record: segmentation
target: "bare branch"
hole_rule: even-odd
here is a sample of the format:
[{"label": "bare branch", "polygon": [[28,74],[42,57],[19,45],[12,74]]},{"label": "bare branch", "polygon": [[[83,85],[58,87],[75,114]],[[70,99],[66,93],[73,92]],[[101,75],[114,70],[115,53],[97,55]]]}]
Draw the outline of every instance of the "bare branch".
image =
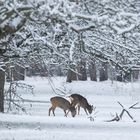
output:
[{"label": "bare branch", "polygon": [[[122,118],[125,111],[129,117],[134,121],[132,122],[136,122],[136,119],[135,121],[133,117],[129,112],[129,111],[125,109],[123,105],[118,101],[118,104],[123,108],[120,114],[118,116],[117,112],[116,115],[113,119],[109,120],[105,121],[107,122],[118,121],[120,121]],[[136,103],[132,105],[129,109],[133,108],[134,106],[138,104],[139,103]]]},{"label": "bare branch", "polygon": [[125,110],[125,111],[132,120],[135,120],[133,118],[127,110]]},{"label": "bare branch", "polygon": [[105,121],[107,122],[118,121],[120,120],[120,119],[119,115],[116,113],[115,117],[113,119],[109,120]]},{"label": "bare branch", "polygon": [[140,107],[134,107],[138,104],[140,103],[138,102],[129,107],[130,110],[131,108],[134,109],[140,109]]},{"label": "bare branch", "polygon": [[118,101],[117,103],[123,108],[125,107]]}]

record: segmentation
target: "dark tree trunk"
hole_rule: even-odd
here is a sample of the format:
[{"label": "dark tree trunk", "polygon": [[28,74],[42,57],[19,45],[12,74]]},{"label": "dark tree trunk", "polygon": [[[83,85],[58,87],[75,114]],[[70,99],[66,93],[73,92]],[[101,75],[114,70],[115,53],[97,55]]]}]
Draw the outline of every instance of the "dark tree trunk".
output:
[{"label": "dark tree trunk", "polygon": [[14,81],[23,80],[25,80],[25,68],[19,66],[15,66],[13,69],[13,77]]},{"label": "dark tree trunk", "polygon": [[70,82],[69,83],[73,81],[73,80],[77,80],[77,74],[73,71],[75,71],[75,66],[73,65],[70,66],[71,69],[69,69],[67,74],[67,78],[66,82]]},{"label": "dark tree trunk", "polygon": [[99,80],[102,81],[104,81],[108,79],[108,72],[107,67],[107,63],[102,62],[102,65],[100,71],[100,76]]},{"label": "dark tree trunk", "polygon": [[139,70],[134,70],[133,69],[132,76],[133,79],[131,80],[136,81],[139,79]]},{"label": "dark tree trunk", "polygon": [[5,76],[5,72],[1,70],[0,71],[0,112],[4,112],[4,90]]},{"label": "dark tree trunk", "polygon": [[6,80],[7,82],[11,82],[12,79],[10,78],[12,78],[11,73],[12,75],[11,68],[8,66],[6,66]]},{"label": "dark tree trunk", "polygon": [[85,81],[87,80],[86,65],[86,62],[82,61],[78,64],[78,65],[77,69],[79,74],[78,75],[78,80]]},{"label": "dark tree trunk", "polygon": [[90,62],[89,69],[89,73],[91,81],[97,81],[96,67],[96,66],[95,62]]}]

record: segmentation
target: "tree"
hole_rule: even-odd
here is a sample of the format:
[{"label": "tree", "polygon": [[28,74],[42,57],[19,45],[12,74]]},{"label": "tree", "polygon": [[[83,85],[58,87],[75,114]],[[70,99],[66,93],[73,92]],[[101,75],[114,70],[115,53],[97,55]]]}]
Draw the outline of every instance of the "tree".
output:
[{"label": "tree", "polygon": [[89,68],[89,73],[91,81],[97,81],[97,74],[96,69],[96,65],[95,61],[90,61]]},{"label": "tree", "polygon": [[102,61],[100,71],[100,78],[99,79],[100,81],[104,81],[108,79],[108,70],[107,63],[103,63]]},{"label": "tree", "polygon": [[[36,67],[46,73],[48,68],[51,64],[60,66],[70,71],[77,72],[75,69],[81,60],[81,58],[87,61],[89,57],[108,64],[116,66],[122,74],[129,75],[132,70],[140,67],[140,37],[139,33],[140,27],[139,12],[140,14],[139,4],[139,0],[134,0],[133,2],[126,0],[107,0],[109,1],[101,0],[102,1],[95,0],[91,1],[87,0],[83,1],[77,1],[72,2],[69,0],[40,0],[42,1],[34,0],[35,1],[29,0],[16,0],[12,1],[6,0],[7,1],[0,1],[0,62],[3,62],[6,67],[7,61],[8,63],[24,65],[32,67],[35,65],[42,64]],[[71,68],[70,63],[76,67]],[[83,45],[78,44],[80,40]]]},{"label": "tree", "polygon": [[[16,43],[14,39],[16,33],[19,33],[21,29],[25,26],[28,17],[29,17],[32,8],[30,6],[24,7],[25,6],[21,7],[14,7],[13,3],[10,2],[12,1],[3,1],[1,2],[0,3],[0,15],[1,13],[0,20],[1,23],[0,28],[0,68],[2,68],[3,69],[0,69],[0,108],[0,112],[4,112],[4,91],[5,73],[5,69],[3,68],[1,67],[4,66],[6,68],[7,63],[11,61],[11,59],[17,59],[23,57],[23,53],[20,53],[26,50],[21,48],[23,47],[18,47],[26,40],[26,36],[24,39],[20,40],[17,39],[19,38],[16,38],[18,41]],[[19,4],[15,2],[14,4]]]},{"label": "tree", "polygon": [[0,112],[4,112],[4,87],[5,77],[5,73],[1,68],[0,71]]},{"label": "tree", "polygon": [[77,80],[77,76],[76,69],[74,64],[70,64],[70,66],[67,73],[67,77],[66,82],[67,82],[71,83],[74,79],[74,81]]},{"label": "tree", "polygon": [[86,63],[86,62],[82,60],[78,63],[77,67],[78,75],[78,80],[85,81],[87,80],[87,76]]}]

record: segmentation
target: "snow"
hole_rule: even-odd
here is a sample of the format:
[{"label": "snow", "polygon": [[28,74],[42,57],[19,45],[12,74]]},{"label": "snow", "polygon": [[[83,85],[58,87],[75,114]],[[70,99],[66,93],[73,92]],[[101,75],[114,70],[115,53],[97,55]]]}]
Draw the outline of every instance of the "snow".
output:
[{"label": "snow", "polygon": [[14,18],[10,23],[10,26],[16,29],[21,22],[22,18],[18,16],[19,17]]},{"label": "snow", "polygon": [[133,29],[135,28],[135,24],[133,24],[129,27],[128,27],[121,29],[117,27],[119,26],[115,26],[113,27],[117,32],[119,34],[123,34],[127,32],[129,32]]},{"label": "snow", "polygon": [[[17,114],[9,113],[0,114],[0,140],[52,140],[50,139],[57,140],[79,140],[77,139],[86,140],[92,140],[90,139],[99,140],[121,140],[119,139],[128,140],[139,140],[140,138],[139,132],[140,128],[140,113],[139,109],[129,109],[130,114],[133,116],[136,121],[135,123],[125,114],[122,120],[118,122],[106,122],[106,120],[112,119],[111,114],[120,113],[122,108],[116,101],[120,101],[127,109],[134,103],[139,102],[140,98],[140,93],[139,95],[140,87],[140,82],[130,83],[122,83],[114,81],[97,82],[89,81],[75,81],[71,83],[65,83],[66,77],[55,77],[50,80],[49,78],[31,77],[31,78],[27,77],[25,81],[19,81],[34,86],[34,95],[29,94],[27,93],[21,92],[23,98],[28,99],[45,101],[49,101],[52,96],[56,96],[50,85],[50,83],[57,93],[63,95],[60,90],[69,93],[64,96],[68,100],[68,95],[72,93],[77,93],[81,94],[86,97],[90,104],[93,104],[96,108],[95,113],[89,116],[86,115],[82,108],[80,111],[80,114],[73,118],[70,114],[66,117],[64,117],[64,112],[60,109],[56,109],[55,114],[57,116],[48,116],[48,110],[52,104],[48,103],[32,103],[31,107],[28,102],[24,104],[27,109],[28,114],[21,113]],[[7,82],[5,88],[9,87]],[[94,118],[94,121],[90,119],[90,118]],[[139,104],[136,106],[140,106]]]}]

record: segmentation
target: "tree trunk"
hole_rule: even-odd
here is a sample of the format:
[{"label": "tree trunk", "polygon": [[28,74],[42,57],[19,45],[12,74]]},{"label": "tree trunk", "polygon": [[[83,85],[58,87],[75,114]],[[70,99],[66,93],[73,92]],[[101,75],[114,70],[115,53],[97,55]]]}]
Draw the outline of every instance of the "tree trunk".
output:
[{"label": "tree trunk", "polygon": [[66,82],[67,82],[71,83],[73,80],[77,80],[77,74],[73,71],[75,71],[75,66],[73,65],[70,66],[71,69],[69,69],[67,74],[67,78]]},{"label": "tree trunk", "polygon": [[96,67],[96,66],[95,62],[91,61],[93,62],[90,62],[89,69],[89,73],[91,81],[97,81]]},{"label": "tree trunk", "polygon": [[102,65],[100,71],[100,79],[98,80],[103,81],[104,81],[108,79],[108,72],[107,67],[107,63],[102,62]]},{"label": "tree trunk", "polygon": [[0,71],[0,112],[4,112],[4,90],[5,76],[5,72],[1,70]]},{"label": "tree trunk", "polygon": [[86,62],[82,61],[80,62],[79,63],[77,68],[79,75],[78,76],[78,80],[85,81],[87,80],[86,65]]},{"label": "tree trunk", "polygon": [[137,81],[139,78],[139,70],[133,70],[132,75],[132,79],[133,81]]},{"label": "tree trunk", "polygon": [[17,65],[13,68],[13,77],[14,81],[25,80],[25,68],[21,67]]}]

